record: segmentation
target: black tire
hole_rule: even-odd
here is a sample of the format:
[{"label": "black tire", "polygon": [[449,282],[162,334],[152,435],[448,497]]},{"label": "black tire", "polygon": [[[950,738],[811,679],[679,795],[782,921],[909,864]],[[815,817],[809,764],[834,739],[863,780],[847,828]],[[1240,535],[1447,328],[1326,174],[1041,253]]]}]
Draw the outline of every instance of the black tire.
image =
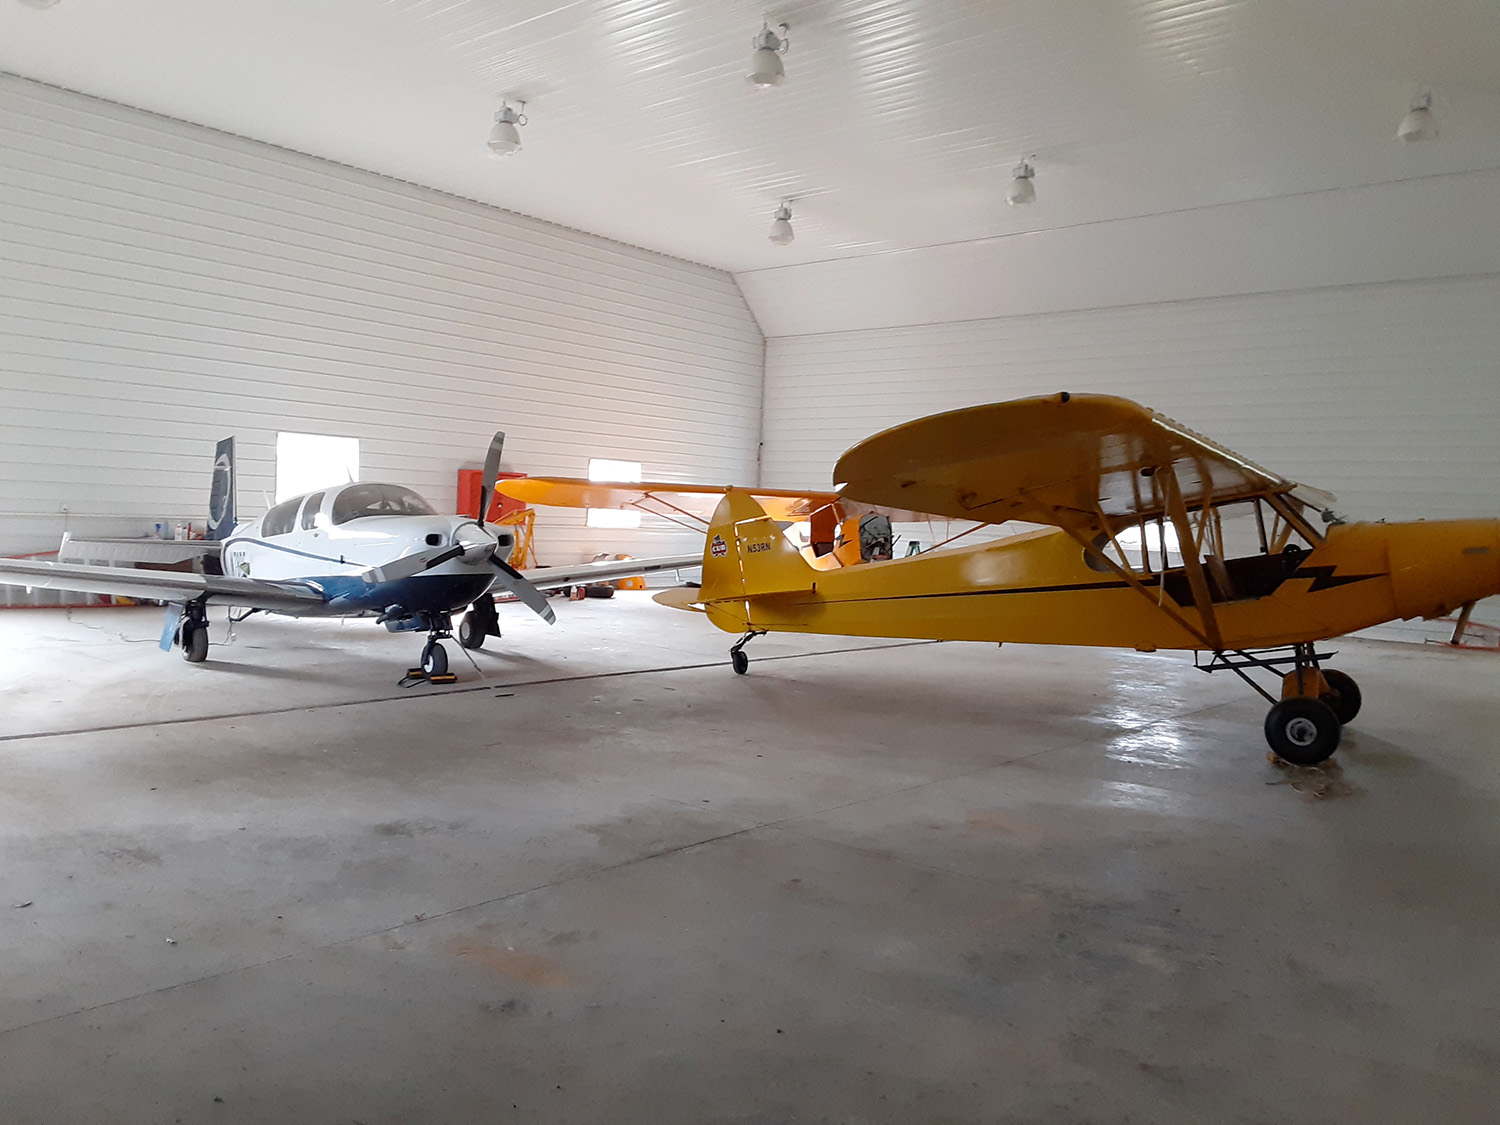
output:
[{"label": "black tire", "polygon": [[448,671],[448,657],[445,649],[438,641],[432,641],[423,649],[421,666],[424,673],[429,676],[442,675]]},{"label": "black tire", "polygon": [[1332,708],[1318,699],[1295,697],[1280,701],[1271,708],[1265,720],[1265,736],[1273,752],[1286,761],[1299,766],[1312,766],[1325,761],[1337,749],[1341,734],[1341,726]]},{"label": "black tire", "polygon": [[208,628],[206,624],[185,623],[182,628],[180,641],[183,659],[192,663],[200,663],[206,661],[209,645]]},{"label": "black tire", "polygon": [[458,638],[462,647],[469,650],[478,650],[484,646],[486,634],[478,625],[475,620],[475,614],[471,612],[464,617],[459,626],[458,633]]},{"label": "black tire", "polygon": [[1362,704],[1362,697],[1359,687],[1352,677],[1339,671],[1326,669],[1322,672],[1331,692],[1320,697],[1333,711],[1341,724],[1348,724],[1358,715]]},{"label": "black tire", "polygon": [[749,665],[749,659],[746,653],[742,650],[733,650],[730,655],[733,669],[736,674],[745,675]]}]

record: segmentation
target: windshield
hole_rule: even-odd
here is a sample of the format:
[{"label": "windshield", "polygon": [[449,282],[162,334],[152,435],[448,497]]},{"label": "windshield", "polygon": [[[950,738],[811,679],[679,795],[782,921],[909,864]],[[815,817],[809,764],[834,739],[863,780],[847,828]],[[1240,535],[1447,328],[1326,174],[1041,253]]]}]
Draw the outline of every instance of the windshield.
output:
[{"label": "windshield", "polygon": [[436,515],[435,509],[414,491],[400,486],[372,483],[360,483],[346,486],[335,498],[331,514],[333,524],[341,524],[360,517],[395,515]]}]

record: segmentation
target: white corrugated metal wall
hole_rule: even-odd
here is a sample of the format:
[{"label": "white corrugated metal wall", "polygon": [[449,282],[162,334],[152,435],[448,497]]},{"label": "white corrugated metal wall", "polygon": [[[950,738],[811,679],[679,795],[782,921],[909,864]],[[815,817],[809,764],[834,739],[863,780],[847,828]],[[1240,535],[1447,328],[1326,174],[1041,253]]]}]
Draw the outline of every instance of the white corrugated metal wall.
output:
[{"label": "white corrugated metal wall", "polygon": [[[407,483],[451,511],[458,467],[478,467],[493,429],[508,430],[505,469],[582,476],[591,456],[639,460],[649,478],[750,480],[755,472],[763,357],[762,335],[730,275],[345,167],[10,77],[0,79],[0,553],[54,547],[65,520],[75,532],[139,533],[139,518],[202,518],[215,440],[233,432],[239,439],[241,516],[257,514],[274,486],[274,442],[280,429],[359,437],[363,477]],[[588,530],[580,513],[548,511],[540,538],[543,561],[566,562],[608,548],[654,553],[695,547],[695,537],[651,518],[640,532]]]},{"label": "white corrugated metal wall", "polygon": [[827,487],[834,461],[847,446],[881,429],[928,413],[1058,390],[1112,393],[1134,398],[1292,478],[1335,492],[1350,518],[1398,519],[1500,515],[1500,278],[1491,276],[1339,287],[910,327],[776,337],[767,340],[763,484]]}]

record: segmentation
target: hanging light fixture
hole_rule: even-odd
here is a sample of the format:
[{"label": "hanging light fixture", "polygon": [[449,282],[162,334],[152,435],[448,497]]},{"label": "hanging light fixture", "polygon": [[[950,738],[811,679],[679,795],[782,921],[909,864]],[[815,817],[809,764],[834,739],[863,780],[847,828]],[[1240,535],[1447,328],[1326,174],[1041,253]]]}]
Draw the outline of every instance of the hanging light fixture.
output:
[{"label": "hanging light fixture", "polygon": [[1396,135],[1398,139],[1409,142],[1436,138],[1438,131],[1436,120],[1431,110],[1431,93],[1424,93],[1405,116],[1398,127]]},{"label": "hanging light fixture", "polygon": [[781,58],[787,51],[789,46],[788,34],[789,26],[781,22],[774,31],[767,22],[760,33],[754,38],[750,71],[746,76],[746,81],[757,88],[780,86],[784,79],[784,68]]},{"label": "hanging light fixture", "polygon": [[[527,122],[527,117],[521,112],[504,102],[501,110],[497,112],[494,124],[487,143],[492,156],[499,157],[507,156],[519,151],[522,145],[518,126],[524,126]],[[525,102],[520,100],[519,105],[524,111]]]},{"label": "hanging light fixture", "polygon": [[1033,181],[1035,174],[1034,169],[1030,163],[1024,160],[1013,169],[1013,179],[1007,195],[1008,202],[1012,205],[1022,205],[1034,202],[1036,195]]},{"label": "hanging light fixture", "polygon": [[795,237],[791,222],[792,214],[790,206],[791,200],[783,200],[774,214],[773,220],[768,237],[771,242],[781,246],[791,243]]}]

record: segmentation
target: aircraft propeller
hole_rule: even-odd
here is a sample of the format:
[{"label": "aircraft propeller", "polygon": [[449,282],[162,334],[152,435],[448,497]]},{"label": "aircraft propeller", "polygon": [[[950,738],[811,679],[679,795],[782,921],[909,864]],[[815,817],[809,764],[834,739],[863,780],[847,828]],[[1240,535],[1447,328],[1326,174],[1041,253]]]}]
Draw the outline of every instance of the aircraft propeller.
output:
[{"label": "aircraft propeller", "polygon": [[555,613],[545,596],[505,559],[500,557],[497,541],[489,537],[486,517],[498,478],[505,437],[504,431],[497,431],[491,441],[485,460],[481,485],[479,512],[476,521],[485,537],[483,541],[457,544],[437,552],[418,552],[366,571],[362,576],[367,583],[391,582],[414,576],[456,558],[480,555],[495,571],[497,584],[549,623],[555,622]]},{"label": "aircraft propeller", "polygon": [[477,519],[482,528],[486,525],[488,511],[498,478],[500,464],[505,438],[504,431],[497,431],[492,438],[485,460],[481,485],[479,510]]}]

